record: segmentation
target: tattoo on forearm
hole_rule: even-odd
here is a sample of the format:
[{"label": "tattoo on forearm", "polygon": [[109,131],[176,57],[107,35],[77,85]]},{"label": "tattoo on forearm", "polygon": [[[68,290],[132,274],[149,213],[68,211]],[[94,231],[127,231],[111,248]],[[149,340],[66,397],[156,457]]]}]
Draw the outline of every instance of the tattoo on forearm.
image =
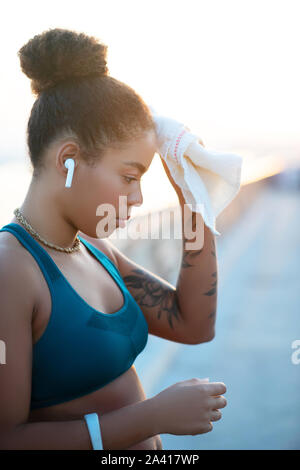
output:
[{"label": "tattoo on forearm", "polygon": [[191,261],[195,258],[202,252],[203,248],[199,250],[185,250],[183,253],[181,266],[184,268],[195,266],[194,265],[190,263]]},{"label": "tattoo on forearm", "polygon": [[[190,263],[203,251],[204,247],[201,248],[203,249],[197,250],[185,250],[183,251],[181,267],[185,268],[194,266],[195,265]],[[195,231],[196,227],[196,214],[194,211],[192,214],[192,230]],[[213,237],[212,242],[211,254],[216,258],[215,241]],[[195,237],[191,240],[187,238],[186,238],[183,233],[183,246],[185,246],[186,242],[190,242],[195,241]]]},{"label": "tattoo on forearm", "polygon": [[[182,261],[181,267],[185,268],[194,266],[190,263],[203,251],[203,247],[199,250],[183,250]],[[194,211],[192,214],[192,231],[194,232],[196,228],[196,214]],[[183,232],[183,247],[185,246],[187,242],[191,243],[195,241],[196,235],[193,239],[189,239],[185,237]]]},{"label": "tattoo on forearm", "polygon": [[216,257],[215,246],[215,241],[216,240],[212,239],[212,249],[211,254],[215,257]]},{"label": "tattoo on forearm", "polygon": [[216,310],[212,311],[209,315],[208,318],[214,319],[216,315]]},{"label": "tattoo on forearm", "polygon": [[[212,278],[213,276],[214,280],[212,283],[212,288],[204,294],[210,296],[216,294],[217,288],[217,272],[213,272],[215,273],[212,273]],[[216,257],[215,248],[215,241],[216,240],[212,239],[212,249],[211,254],[215,257]]]},{"label": "tattoo on forearm", "polygon": [[127,287],[135,290],[134,297],[137,302],[140,306],[151,307],[158,307],[158,320],[164,312],[167,316],[170,327],[174,328],[172,322],[175,317],[178,321],[181,317],[180,310],[176,291],[166,287],[162,287],[160,283],[155,279],[150,277],[148,274],[146,277],[142,270],[138,269],[133,269],[133,274],[123,277],[124,281]]},{"label": "tattoo on forearm", "polygon": [[211,296],[215,294],[217,289],[217,272],[214,272],[212,275],[213,278],[215,278],[214,282],[212,284],[212,288],[208,291],[204,293],[204,295]]}]

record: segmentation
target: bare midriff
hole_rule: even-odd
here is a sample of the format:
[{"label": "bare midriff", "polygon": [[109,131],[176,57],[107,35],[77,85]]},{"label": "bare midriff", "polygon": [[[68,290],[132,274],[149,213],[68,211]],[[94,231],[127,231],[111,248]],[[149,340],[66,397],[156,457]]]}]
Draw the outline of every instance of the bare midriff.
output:
[{"label": "bare midriff", "polygon": [[[145,394],[134,365],[131,368],[111,383],[92,393],[76,399],[66,402],[48,407],[32,410],[30,411],[29,421],[49,421],[64,420],[83,419],[84,414],[95,412],[99,414],[100,429],[101,427],[101,415],[109,412],[146,399]],[[126,450],[158,450],[162,449],[162,443],[159,435],[154,436],[130,447]]]}]

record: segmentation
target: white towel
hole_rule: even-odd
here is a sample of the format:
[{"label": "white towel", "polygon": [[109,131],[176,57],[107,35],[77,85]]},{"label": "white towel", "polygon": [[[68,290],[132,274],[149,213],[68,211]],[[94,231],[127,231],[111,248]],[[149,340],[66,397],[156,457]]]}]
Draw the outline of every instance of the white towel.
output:
[{"label": "white towel", "polygon": [[166,163],[175,182],[181,189],[186,203],[191,205],[193,211],[201,213],[204,222],[215,235],[220,235],[215,226],[217,217],[239,192],[241,180],[242,157],[238,155],[208,150],[198,142],[202,140],[190,131],[184,124],[166,116],[159,115],[153,107],[149,106],[155,123],[158,141],[158,147],[157,151]]}]

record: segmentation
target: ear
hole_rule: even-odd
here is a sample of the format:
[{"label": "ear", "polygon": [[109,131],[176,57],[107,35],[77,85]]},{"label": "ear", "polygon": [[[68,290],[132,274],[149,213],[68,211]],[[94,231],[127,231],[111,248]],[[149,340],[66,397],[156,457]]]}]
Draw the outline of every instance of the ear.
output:
[{"label": "ear", "polygon": [[78,161],[80,156],[80,151],[79,147],[77,143],[73,141],[68,141],[59,145],[57,149],[56,155],[56,159],[55,161],[57,169],[58,169],[65,177],[68,171],[69,170],[65,167],[65,163],[68,158],[72,158],[75,162],[74,171],[78,165]]}]

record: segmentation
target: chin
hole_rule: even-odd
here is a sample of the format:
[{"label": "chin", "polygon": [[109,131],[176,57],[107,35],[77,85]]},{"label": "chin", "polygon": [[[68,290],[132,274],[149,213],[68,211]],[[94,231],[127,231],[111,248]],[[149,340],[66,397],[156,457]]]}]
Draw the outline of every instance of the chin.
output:
[{"label": "chin", "polygon": [[106,218],[106,220],[98,220],[86,226],[81,227],[81,230],[77,232],[79,236],[84,236],[95,239],[100,238],[108,238],[111,234],[115,232],[119,225],[117,219],[110,219],[109,222]]},{"label": "chin", "polygon": [[95,237],[98,238],[107,238],[114,233],[117,228],[118,228],[118,225],[115,220],[114,222],[110,222],[110,224],[105,224],[103,227],[103,224],[98,224],[96,228],[96,232]]}]

